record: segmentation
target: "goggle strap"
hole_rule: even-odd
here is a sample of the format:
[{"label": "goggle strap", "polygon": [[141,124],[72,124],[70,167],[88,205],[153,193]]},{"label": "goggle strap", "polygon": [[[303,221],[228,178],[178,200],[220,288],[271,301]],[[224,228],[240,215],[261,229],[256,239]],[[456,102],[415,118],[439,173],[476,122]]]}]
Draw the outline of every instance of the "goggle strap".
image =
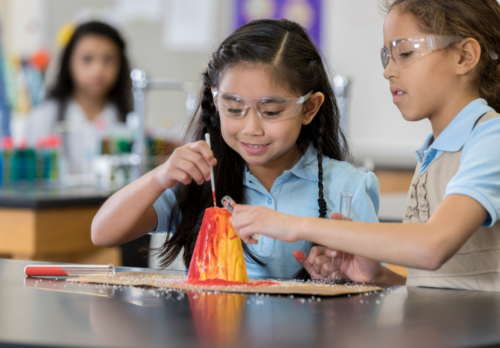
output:
[{"label": "goggle strap", "polygon": [[429,35],[431,36],[427,36],[427,40],[428,46],[429,51],[432,51],[444,48],[448,46],[452,43],[454,43],[462,40],[462,38],[457,36],[443,36]]},{"label": "goggle strap", "polygon": [[309,100],[313,93],[313,91],[311,91],[305,95],[300,97],[297,101],[296,104],[301,104],[308,100]]},{"label": "goggle strap", "polygon": [[493,60],[497,60],[499,57],[495,52],[489,49],[486,49],[488,53]]}]

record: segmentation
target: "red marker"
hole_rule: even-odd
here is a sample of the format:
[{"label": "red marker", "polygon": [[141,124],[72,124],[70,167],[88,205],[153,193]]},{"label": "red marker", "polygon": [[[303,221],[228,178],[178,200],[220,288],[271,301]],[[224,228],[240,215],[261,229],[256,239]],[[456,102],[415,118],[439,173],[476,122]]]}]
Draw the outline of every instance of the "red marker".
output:
[{"label": "red marker", "polygon": [[111,264],[107,265],[85,265],[59,264],[49,264],[45,265],[29,265],[25,267],[24,271],[26,275],[30,277],[47,276],[57,277],[74,276],[83,276],[91,274],[99,274],[105,276],[114,276],[115,272],[114,265]]}]

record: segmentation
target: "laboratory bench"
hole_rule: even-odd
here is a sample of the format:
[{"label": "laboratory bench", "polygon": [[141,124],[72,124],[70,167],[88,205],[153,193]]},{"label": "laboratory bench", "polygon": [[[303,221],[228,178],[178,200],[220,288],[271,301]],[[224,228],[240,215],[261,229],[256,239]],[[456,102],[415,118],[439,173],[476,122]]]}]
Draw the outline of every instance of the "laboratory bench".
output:
[{"label": "laboratory bench", "polygon": [[[94,187],[28,186],[19,186],[15,187],[0,187],[0,257],[15,259],[45,261],[104,264],[147,266],[147,260],[136,252],[142,246],[148,246],[149,236],[142,237],[145,240],[139,240],[128,243],[119,248],[101,248],[93,245],[90,236],[91,223],[101,204],[111,195],[112,191]],[[381,200],[379,217],[381,221],[402,221],[407,192],[413,175],[412,171],[383,169],[375,172],[380,182]],[[403,275],[407,274],[406,268],[390,265],[391,269]]]},{"label": "laboratory bench", "polygon": [[28,186],[0,187],[0,256],[6,258],[29,260],[102,264],[107,263],[121,264],[121,253],[120,248],[103,248],[95,246],[91,241],[90,232],[91,223],[101,204],[111,195],[110,191],[94,187]]},{"label": "laboratory bench", "polygon": [[[422,288],[398,286],[385,288],[381,291],[360,295],[329,297],[258,295],[169,291],[165,289],[122,287],[88,284],[73,284],[63,280],[26,278],[23,271],[25,266],[34,261],[0,260],[0,347],[244,347],[401,347],[500,347],[500,293]],[[146,271],[146,269],[118,267],[116,271]]]}]

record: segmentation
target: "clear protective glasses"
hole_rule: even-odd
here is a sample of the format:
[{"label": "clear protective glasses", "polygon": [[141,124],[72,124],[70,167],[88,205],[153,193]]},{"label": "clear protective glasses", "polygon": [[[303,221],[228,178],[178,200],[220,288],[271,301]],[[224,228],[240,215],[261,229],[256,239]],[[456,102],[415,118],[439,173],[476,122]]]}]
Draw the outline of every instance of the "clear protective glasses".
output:
[{"label": "clear protective glasses", "polygon": [[381,59],[385,70],[389,64],[391,58],[399,68],[403,68],[413,63],[424,56],[432,52],[446,47],[453,43],[463,40],[463,38],[455,36],[448,36],[431,35],[427,36],[422,36],[396,40],[391,42],[388,46],[381,49]]},{"label": "clear protective glasses", "polygon": [[254,107],[259,118],[267,122],[280,122],[294,117],[298,115],[302,105],[310,98],[313,93],[312,91],[305,95],[298,98],[268,97],[264,97],[256,99],[249,99],[234,94],[222,92],[215,87],[212,92],[215,104],[219,114],[235,119],[241,119],[246,116],[248,109]]}]

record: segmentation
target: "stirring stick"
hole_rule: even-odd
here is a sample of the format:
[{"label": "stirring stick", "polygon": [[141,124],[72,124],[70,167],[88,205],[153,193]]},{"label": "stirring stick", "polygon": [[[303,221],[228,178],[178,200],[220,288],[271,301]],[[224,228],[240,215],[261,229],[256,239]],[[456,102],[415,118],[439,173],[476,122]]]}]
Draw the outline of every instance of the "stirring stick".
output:
[{"label": "stirring stick", "polygon": [[[216,206],[216,199],[215,190],[214,175],[213,168],[211,165],[210,167],[211,185],[213,198],[214,206],[215,208]],[[211,144],[209,132],[205,134],[205,139],[209,147],[211,148]]]}]

